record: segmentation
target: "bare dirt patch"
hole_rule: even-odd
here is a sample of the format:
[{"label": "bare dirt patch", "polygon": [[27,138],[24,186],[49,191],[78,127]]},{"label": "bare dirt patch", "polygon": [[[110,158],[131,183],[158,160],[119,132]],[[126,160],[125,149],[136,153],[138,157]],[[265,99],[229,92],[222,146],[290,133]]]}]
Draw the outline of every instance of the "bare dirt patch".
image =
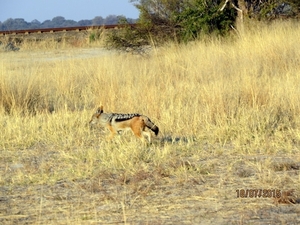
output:
[{"label": "bare dirt patch", "polygon": [[[0,224],[120,224],[124,223],[133,224],[270,224],[278,223],[299,224],[300,207],[298,198],[299,188],[294,186],[292,180],[296,181],[299,176],[298,160],[290,156],[275,157],[266,155],[238,156],[231,156],[229,148],[197,145],[205,151],[210,152],[217,148],[220,152],[218,157],[211,157],[203,153],[202,157],[183,157],[175,153],[170,161],[160,165],[154,165],[150,160],[146,169],[139,169],[133,174],[129,174],[124,170],[112,171],[108,170],[98,170],[96,166],[89,168],[95,171],[92,176],[81,179],[66,179],[41,184],[37,182],[31,183],[29,178],[28,183],[20,185],[14,183],[18,176],[22,176],[36,172],[47,173],[52,173],[59,168],[51,167],[45,167],[45,163],[50,165],[62,156],[63,152],[45,146],[41,149],[26,149],[14,152],[14,154],[23,155],[22,159],[18,164],[10,161],[17,156],[8,151],[1,151],[2,164],[0,168],[1,178],[7,182],[0,187]],[[242,189],[279,189],[281,193],[293,189],[297,189],[293,194],[294,202],[287,202],[279,201],[272,197],[237,197],[237,191]],[[281,185],[264,184],[261,179],[268,179],[268,174],[273,178],[277,177],[281,179]],[[186,169],[186,176],[176,175],[177,168]],[[270,171],[261,171],[254,164],[266,165]],[[40,157],[36,157],[35,151],[41,152]],[[176,143],[168,147],[179,148]],[[88,160],[82,163],[89,164]],[[182,144],[180,148],[186,148]],[[39,170],[49,170],[43,172]]]}]

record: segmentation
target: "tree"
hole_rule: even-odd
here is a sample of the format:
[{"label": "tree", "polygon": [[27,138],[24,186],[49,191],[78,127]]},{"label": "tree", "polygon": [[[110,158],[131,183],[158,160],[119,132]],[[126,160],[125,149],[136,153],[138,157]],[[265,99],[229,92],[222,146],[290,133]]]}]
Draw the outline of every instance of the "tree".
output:
[{"label": "tree", "polygon": [[181,39],[186,42],[198,38],[202,34],[210,34],[225,35],[234,25],[235,20],[236,16],[236,12],[231,7],[226,10],[220,10],[220,1],[211,1],[195,0],[182,10],[177,17],[177,22],[180,26]]},{"label": "tree", "polygon": [[219,9],[220,0],[144,0],[132,0],[140,12],[139,18],[135,27],[130,26],[127,19],[123,17],[121,21],[123,25],[126,25],[125,29],[115,30],[108,35],[107,44],[110,47],[114,47],[120,49],[127,49],[129,48],[140,51],[142,45],[147,45],[151,44],[160,45],[167,41],[186,42],[199,38],[201,34],[210,34],[214,33],[218,35],[225,35],[226,33],[234,23],[236,15],[235,9],[227,8],[221,11]]},{"label": "tree", "polygon": [[199,37],[199,34],[203,33],[207,34],[212,33],[216,33],[223,36],[229,29],[231,25],[234,25],[236,14],[232,8],[227,8],[221,11],[219,11],[222,0],[144,0],[131,0],[140,11],[139,24],[148,31],[151,36],[159,36],[161,40],[170,39],[181,41],[188,41]]},{"label": "tree", "polygon": [[62,25],[65,21],[66,20],[65,17],[61,16],[55,16],[57,17],[53,17],[52,22],[54,24],[58,25],[58,26]]},{"label": "tree", "polygon": [[36,29],[40,27],[41,25],[41,23],[39,21],[35,19],[36,20],[31,21],[30,26],[31,29]]},{"label": "tree", "polygon": [[106,17],[104,21],[105,24],[108,25],[113,24],[117,24],[118,21],[118,17],[115,15],[110,15]]},{"label": "tree", "polygon": [[299,15],[300,7],[300,0],[283,0],[285,1],[279,0],[226,0],[222,8],[224,8],[228,5],[230,5],[238,11],[240,20],[243,20],[243,17],[254,18],[254,19],[263,20],[267,19],[268,20],[280,18],[280,17],[289,18],[297,17]]},{"label": "tree", "polygon": [[66,20],[63,22],[64,23],[60,25],[63,27],[72,27],[77,26],[77,22],[73,20]]},{"label": "tree", "polygon": [[6,30],[15,30],[16,28],[15,20],[11,18],[10,18],[6,20],[5,20],[2,25],[5,31]]},{"label": "tree", "polygon": [[78,26],[88,26],[92,25],[92,21],[90,20],[82,20],[78,21],[77,25],[78,23]]},{"label": "tree", "polygon": [[100,16],[96,16],[92,21],[92,25],[103,25],[104,23],[104,19]]},{"label": "tree", "polygon": [[45,21],[41,23],[41,28],[49,28],[53,27],[53,24],[51,20],[45,20]]}]

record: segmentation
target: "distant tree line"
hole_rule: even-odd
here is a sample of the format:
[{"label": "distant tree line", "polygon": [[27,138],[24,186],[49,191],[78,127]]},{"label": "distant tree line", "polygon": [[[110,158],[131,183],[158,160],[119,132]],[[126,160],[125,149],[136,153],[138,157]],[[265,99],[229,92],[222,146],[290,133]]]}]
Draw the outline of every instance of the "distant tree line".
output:
[{"label": "distant tree line", "polygon": [[[53,28],[81,26],[106,25],[114,24],[118,24],[119,18],[119,16],[114,15],[110,15],[105,18],[101,17],[102,16],[97,16],[93,19],[89,20],[81,20],[77,22],[73,20],[66,20],[64,17],[60,16],[55,17],[51,20],[46,20],[43,22],[41,22],[37,20],[36,19],[30,22],[26,22],[24,19],[20,18],[13,19],[11,18],[8,19],[3,22],[0,21],[0,30],[21,30],[30,29],[49,28]],[[128,23],[135,23],[136,19],[127,18]]]}]

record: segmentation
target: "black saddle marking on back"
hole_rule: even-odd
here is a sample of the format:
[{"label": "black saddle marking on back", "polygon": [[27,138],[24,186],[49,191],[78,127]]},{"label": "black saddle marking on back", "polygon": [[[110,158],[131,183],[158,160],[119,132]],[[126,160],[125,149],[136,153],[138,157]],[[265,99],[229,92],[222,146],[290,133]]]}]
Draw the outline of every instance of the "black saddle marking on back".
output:
[{"label": "black saddle marking on back", "polygon": [[117,122],[128,120],[133,118],[134,117],[139,116],[141,115],[137,113],[129,114],[121,114],[115,113],[114,115],[113,113],[112,119],[113,119]]}]

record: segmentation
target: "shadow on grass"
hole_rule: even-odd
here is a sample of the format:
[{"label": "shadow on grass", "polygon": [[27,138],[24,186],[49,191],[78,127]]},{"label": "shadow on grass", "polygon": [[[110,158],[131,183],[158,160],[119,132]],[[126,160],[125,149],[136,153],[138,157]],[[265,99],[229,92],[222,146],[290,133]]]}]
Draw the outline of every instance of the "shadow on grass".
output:
[{"label": "shadow on grass", "polygon": [[184,144],[191,143],[196,141],[196,138],[194,137],[177,136],[166,135],[168,136],[165,136],[160,139],[160,143],[163,144],[169,143],[170,144]]}]

